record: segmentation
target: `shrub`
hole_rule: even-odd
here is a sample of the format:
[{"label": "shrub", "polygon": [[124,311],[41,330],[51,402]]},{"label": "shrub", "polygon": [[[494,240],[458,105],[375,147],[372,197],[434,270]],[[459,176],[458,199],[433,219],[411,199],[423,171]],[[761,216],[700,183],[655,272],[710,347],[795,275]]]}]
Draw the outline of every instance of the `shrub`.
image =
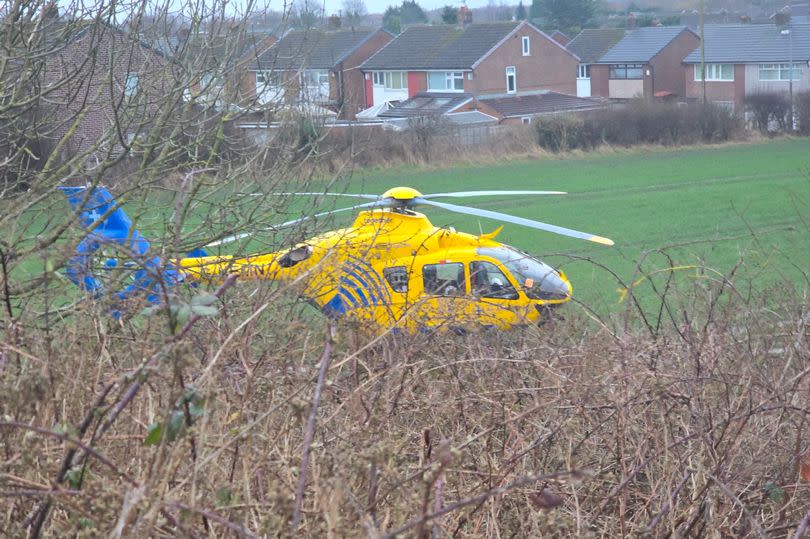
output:
[{"label": "shrub", "polygon": [[700,141],[710,142],[730,140],[741,135],[742,131],[740,121],[733,112],[725,107],[709,104],[694,104],[686,106],[668,103],[664,104],[639,100],[619,108],[575,116],[555,116],[538,120],[535,124],[539,146],[554,152],[575,149],[589,149],[604,143],[621,146],[630,146],[638,144],[656,144],[669,145],[694,143]]},{"label": "shrub", "polygon": [[775,130],[784,131],[788,129],[788,119],[790,108],[790,103],[789,99],[786,95],[779,93],[762,93],[749,96],[746,100],[746,109],[751,113],[754,126],[762,132],[765,133]]}]

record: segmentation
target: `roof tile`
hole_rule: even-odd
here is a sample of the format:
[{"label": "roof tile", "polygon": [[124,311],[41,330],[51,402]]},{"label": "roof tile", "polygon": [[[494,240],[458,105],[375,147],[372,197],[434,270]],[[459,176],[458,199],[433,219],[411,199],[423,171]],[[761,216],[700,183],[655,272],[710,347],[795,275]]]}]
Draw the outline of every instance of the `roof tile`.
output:
[{"label": "roof tile", "polygon": [[475,63],[515,29],[522,22],[473,23],[465,28],[452,25],[418,25],[410,27],[361,65],[364,70],[374,69],[378,70],[399,69],[405,70],[434,69],[470,69]]}]

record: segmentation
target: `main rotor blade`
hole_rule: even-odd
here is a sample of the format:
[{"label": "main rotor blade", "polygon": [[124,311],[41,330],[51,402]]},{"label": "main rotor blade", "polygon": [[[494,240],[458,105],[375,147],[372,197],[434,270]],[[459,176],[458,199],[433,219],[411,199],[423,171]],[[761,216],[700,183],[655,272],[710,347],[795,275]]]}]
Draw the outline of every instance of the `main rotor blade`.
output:
[{"label": "main rotor blade", "polygon": [[466,197],[489,196],[523,195],[563,195],[568,193],[559,191],[514,190],[491,190],[489,191],[467,191],[443,193],[436,193],[424,195],[422,198],[427,199],[432,199],[442,197],[453,197],[457,198]]},{"label": "main rotor blade", "polygon": [[364,194],[344,193],[318,192],[282,192],[280,193],[272,193],[276,195],[285,195],[289,196],[293,195],[298,196],[326,196],[347,197],[364,199],[369,200],[377,200],[381,198],[379,195]]},{"label": "main rotor blade", "polygon": [[613,241],[607,238],[554,225],[544,223],[520,217],[513,216],[498,212],[439,202],[424,199],[424,196],[413,200],[418,204],[424,204],[441,208],[450,211],[458,213],[500,220],[528,227],[551,232],[562,235],[594,242],[610,246],[614,245]]},{"label": "main rotor blade", "polygon": [[[385,207],[389,205],[389,201],[376,201],[374,202],[366,203],[328,211],[306,216],[260,229],[260,231],[267,231],[284,229],[306,221],[342,212],[360,209],[379,207]],[[255,232],[245,232],[229,236],[208,244],[204,247],[214,247],[225,244],[252,236],[256,234]]]}]

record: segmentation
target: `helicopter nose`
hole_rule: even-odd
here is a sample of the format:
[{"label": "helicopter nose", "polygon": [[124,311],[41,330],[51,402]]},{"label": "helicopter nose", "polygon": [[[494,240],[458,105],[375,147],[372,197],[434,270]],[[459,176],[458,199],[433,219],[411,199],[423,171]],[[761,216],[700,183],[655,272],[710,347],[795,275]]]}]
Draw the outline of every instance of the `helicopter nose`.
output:
[{"label": "helicopter nose", "polygon": [[556,272],[550,270],[543,278],[540,283],[540,295],[541,299],[557,300],[567,298],[571,296],[571,288],[568,282],[564,279]]},{"label": "helicopter nose", "polygon": [[556,273],[550,273],[545,276],[540,284],[540,289],[546,294],[555,299],[561,299],[571,295],[571,288],[567,282],[562,277]]}]

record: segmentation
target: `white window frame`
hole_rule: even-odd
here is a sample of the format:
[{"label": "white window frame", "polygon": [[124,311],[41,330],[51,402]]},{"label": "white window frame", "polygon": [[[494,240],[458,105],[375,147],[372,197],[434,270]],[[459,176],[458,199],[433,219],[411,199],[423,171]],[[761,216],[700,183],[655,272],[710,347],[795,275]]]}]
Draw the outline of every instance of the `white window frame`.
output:
[{"label": "white window frame", "polygon": [[139,77],[137,73],[128,73],[124,85],[124,95],[127,97],[131,97],[135,96],[138,90]]},{"label": "white window frame", "polygon": [[[724,63],[705,63],[706,73],[706,82],[726,81],[733,82],[734,80],[734,64]],[[695,64],[694,69],[694,81],[701,82],[701,71],[700,64]],[[730,76],[723,76],[723,67],[730,69]]]},{"label": "white window frame", "polygon": [[[460,71],[448,71],[444,72],[428,72],[427,79],[427,91],[432,92],[456,92],[460,93],[464,91],[464,72]],[[431,82],[431,75],[435,75],[438,74],[443,74],[443,87],[431,87],[430,80]],[[456,87],[457,81],[460,87]]]},{"label": "white window frame", "polygon": [[283,90],[284,75],[282,71],[268,70],[256,70],[256,95],[260,103],[276,102],[280,100],[284,97],[284,88]]},{"label": "white window frame", "polygon": [[522,36],[522,55],[525,56],[530,56],[530,37],[528,36]]},{"label": "white window frame", "polygon": [[372,80],[373,86],[378,87],[384,87],[384,72],[380,71],[373,71],[372,74]]},{"label": "white window frame", "polygon": [[524,116],[520,118],[523,125],[527,125],[531,124],[531,117],[529,116]]},{"label": "white window frame", "polygon": [[[643,80],[644,74],[644,69],[643,64],[611,64],[609,67],[609,80]],[[627,73],[631,70],[640,72],[638,77],[629,77]],[[623,72],[623,76],[618,76]]]},{"label": "white window frame", "polygon": [[581,80],[586,80],[590,79],[590,64],[578,64],[577,78]]},{"label": "white window frame", "polygon": [[[407,72],[401,71],[385,71],[384,74],[384,85],[385,90],[408,90]],[[399,86],[395,85],[395,78],[399,78]]]},{"label": "white window frame", "polygon": [[[517,85],[516,70],[515,66],[509,66],[505,68],[506,88],[506,94],[512,94],[516,93],[517,89]],[[512,87],[510,91],[510,76],[511,78],[511,85]]]},{"label": "white window frame", "polygon": [[300,75],[300,86],[305,97],[310,99],[325,100],[329,100],[329,70],[321,69],[313,69],[309,70],[303,70]]},{"label": "white window frame", "polygon": [[[801,80],[803,73],[803,67],[801,63],[794,62],[791,69],[791,63],[779,63],[759,64],[758,75],[759,81],[789,81],[792,74],[792,80],[797,81]],[[774,78],[763,78],[763,71],[773,73],[777,76]]]}]

